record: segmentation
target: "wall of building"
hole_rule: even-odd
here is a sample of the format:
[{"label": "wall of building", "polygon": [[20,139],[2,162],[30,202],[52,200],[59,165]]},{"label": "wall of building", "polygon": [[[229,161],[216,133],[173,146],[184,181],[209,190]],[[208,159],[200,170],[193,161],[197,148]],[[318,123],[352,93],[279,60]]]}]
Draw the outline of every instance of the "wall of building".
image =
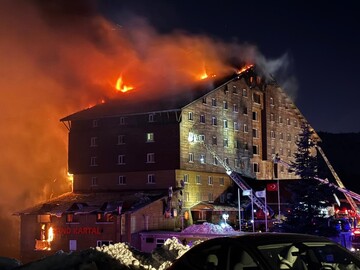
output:
[{"label": "wall of building", "polygon": [[[125,172],[119,173],[97,174],[78,174],[74,175],[73,188],[74,191],[79,191],[83,192],[88,191],[98,191],[135,190],[142,189],[146,190],[153,189],[166,189],[171,186],[176,187],[175,174],[175,170],[161,170],[157,171],[153,171]],[[155,182],[151,183],[148,182],[148,174],[153,174],[155,178]],[[119,176],[124,176],[127,182],[119,182]],[[96,183],[94,183],[94,178],[96,178]]]}]

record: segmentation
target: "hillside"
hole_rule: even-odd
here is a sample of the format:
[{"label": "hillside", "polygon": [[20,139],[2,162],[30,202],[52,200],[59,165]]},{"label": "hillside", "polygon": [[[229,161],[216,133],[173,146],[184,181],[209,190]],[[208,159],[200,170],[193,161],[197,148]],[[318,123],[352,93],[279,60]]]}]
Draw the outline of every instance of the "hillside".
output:
[{"label": "hillside", "polygon": [[[342,133],[336,134],[324,132],[318,132],[318,134],[322,140],[320,145],[322,148],[331,164],[346,188],[360,194],[360,133]],[[331,172],[328,170],[328,173],[331,177]]]}]

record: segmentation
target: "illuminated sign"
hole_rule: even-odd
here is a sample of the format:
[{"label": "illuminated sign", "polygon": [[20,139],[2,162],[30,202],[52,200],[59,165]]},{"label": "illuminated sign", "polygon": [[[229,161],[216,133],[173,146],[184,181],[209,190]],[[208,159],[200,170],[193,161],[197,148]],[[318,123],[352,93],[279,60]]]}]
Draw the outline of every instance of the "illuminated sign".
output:
[{"label": "illuminated sign", "polygon": [[96,227],[71,227],[73,228],[65,227],[55,227],[54,230],[54,234],[63,235],[77,235],[86,234],[97,235],[101,234],[100,228]]}]

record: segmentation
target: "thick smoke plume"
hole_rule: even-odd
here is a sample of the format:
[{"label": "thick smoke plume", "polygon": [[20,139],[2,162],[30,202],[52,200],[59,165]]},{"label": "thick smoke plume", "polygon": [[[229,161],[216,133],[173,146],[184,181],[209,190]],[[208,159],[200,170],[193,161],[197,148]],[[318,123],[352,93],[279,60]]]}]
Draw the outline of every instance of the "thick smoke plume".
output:
[{"label": "thick smoke plume", "polygon": [[[1,170],[0,179],[2,186],[0,190],[0,216],[4,219],[2,224],[7,223],[7,228],[18,228],[17,218],[10,215],[15,212],[72,189],[67,176],[67,129],[58,119],[104,100],[122,97],[123,93],[117,92],[114,87],[117,79],[121,75],[125,84],[133,86],[134,90],[126,94],[130,98],[133,93],[144,98],[156,97],[167,91],[178,91],[195,82],[204,71],[220,76],[224,73],[234,72],[237,67],[229,64],[231,59],[237,59],[239,63],[253,63],[259,55],[255,46],[226,43],[203,36],[197,36],[181,31],[175,31],[171,34],[161,35],[143,19],[135,18],[126,22],[121,26],[113,24],[97,13],[96,3],[92,1],[12,0],[1,0],[0,19],[0,74],[1,84],[0,115],[2,126],[0,137],[2,143],[0,161]],[[0,231],[0,255],[12,256],[18,244],[18,230]]]}]

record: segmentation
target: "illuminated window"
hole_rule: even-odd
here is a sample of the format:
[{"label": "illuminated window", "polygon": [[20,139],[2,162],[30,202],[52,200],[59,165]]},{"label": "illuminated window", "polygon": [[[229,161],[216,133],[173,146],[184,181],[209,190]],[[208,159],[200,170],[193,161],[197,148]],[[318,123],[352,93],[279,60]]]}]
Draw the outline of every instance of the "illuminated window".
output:
[{"label": "illuminated window", "polygon": [[222,121],[224,122],[224,128],[228,128],[228,121],[226,120]]},{"label": "illuminated window", "polygon": [[98,166],[97,161],[97,157],[95,156],[93,157],[91,157],[90,160],[90,166]]},{"label": "illuminated window", "polygon": [[205,123],[205,115],[201,114],[200,117],[200,123]]},{"label": "illuminated window", "polygon": [[76,219],[75,221],[75,217],[74,213],[67,213],[66,216],[66,223],[78,223],[78,222]]},{"label": "illuminated window", "polygon": [[121,155],[123,154],[119,155],[118,156],[117,164],[120,165],[124,165],[125,163],[125,155]]},{"label": "illuminated window", "polygon": [[259,149],[258,145],[253,145],[253,153],[254,155],[258,155],[259,153]]},{"label": "illuminated window", "polygon": [[120,145],[125,144],[125,135],[118,135],[118,137],[117,144]]},{"label": "illuminated window", "polygon": [[185,183],[189,183],[189,175],[187,174],[185,174],[183,178],[184,182]]},{"label": "illuminated window", "polygon": [[148,117],[148,122],[154,122],[155,114],[149,114]]},{"label": "illuminated window", "polygon": [[196,175],[196,184],[201,184],[201,176],[200,175]]},{"label": "illuminated window", "polygon": [[228,103],[229,102],[225,101],[223,103],[223,107],[226,111],[228,108]]},{"label": "illuminated window", "polygon": [[97,147],[98,146],[97,142],[98,138],[96,137],[91,137],[90,144],[91,147]]},{"label": "illuminated window", "polygon": [[206,163],[206,159],[204,154],[201,154],[200,157],[200,162],[201,164],[205,164]]},{"label": "illuminated window", "polygon": [[214,116],[212,116],[212,125],[217,125],[217,118]]},{"label": "illuminated window", "polygon": [[253,163],[253,172],[255,173],[259,173],[260,171],[260,167],[258,163]]},{"label": "illuminated window", "polygon": [[147,133],[146,136],[146,141],[149,142],[154,142],[154,133]]},{"label": "illuminated window", "polygon": [[98,127],[98,119],[97,121],[96,119],[92,121],[92,126],[93,128]]},{"label": "illuminated window", "polygon": [[147,183],[150,184],[154,184],[155,182],[155,175],[153,174],[148,174],[147,177]]},{"label": "illuminated window", "polygon": [[91,177],[91,186],[97,186],[98,185],[98,181],[97,177]]},{"label": "illuminated window", "polygon": [[238,105],[237,104],[233,104],[233,112],[239,113],[238,112]]},{"label": "illuminated window", "polygon": [[193,112],[188,112],[188,120],[193,121]]},{"label": "illuminated window", "polygon": [[213,177],[212,176],[208,176],[208,185],[213,185]]},{"label": "illuminated window", "polygon": [[101,223],[114,222],[115,220],[115,216],[113,214],[109,213],[97,213],[96,216],[96,222]]},{"label": "illuminated window", "polygon": [[194,154],[193,153],[189,153],[189,162],[192,163],[194,162]]},{"label": "illuminated window", "polygon": [[212,106],[216,106],[216,99],[214,98],[212,98]]},{"label": "illuminated window", "polygon": [[119,176],[118,177],[118,185],[126,185],[126,176],[121,175]]},{"label": "illuminated window", "polygon": [[155,153],[147,153],[147,161],[145,162],[150,163],[155,163]]},{"label": "illuminated window", "polygon": [[40,227],[38,232],[39,234],[39,239],[35,239],[35,250],[51,250],[51,243],[53,240],[54,239],[53,228],[52,228],[50,223],[39,223]]}]

